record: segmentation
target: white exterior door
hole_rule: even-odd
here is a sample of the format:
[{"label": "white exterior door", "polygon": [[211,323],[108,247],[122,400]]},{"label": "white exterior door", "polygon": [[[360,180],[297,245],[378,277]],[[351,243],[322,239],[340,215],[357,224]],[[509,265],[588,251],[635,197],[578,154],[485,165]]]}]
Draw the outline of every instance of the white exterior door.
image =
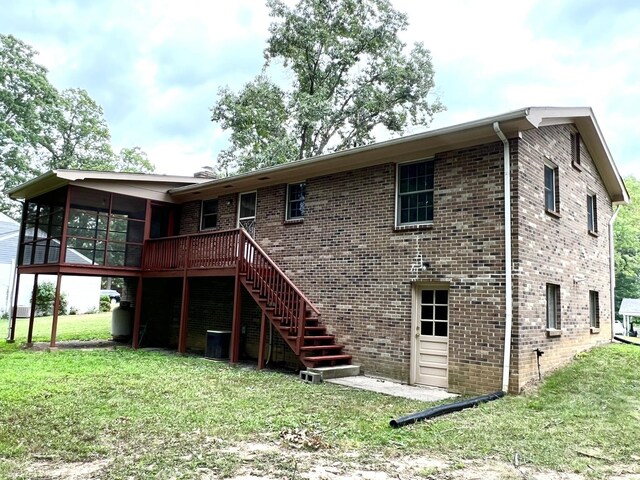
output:
[{"label": "white exterior door", "polygon": [[255,235],[255,222],[256,214],[257,192],[253,192],[239,193],[238,210],[238,228],[244,228],[253,238]]},{"label": "white exterior door", "polygon": [[413,327],[414,335],[412,353],[412,383],[430,386],[448,388],[448,345],[449,293],[447,287],[420,286],[414,289]]}]

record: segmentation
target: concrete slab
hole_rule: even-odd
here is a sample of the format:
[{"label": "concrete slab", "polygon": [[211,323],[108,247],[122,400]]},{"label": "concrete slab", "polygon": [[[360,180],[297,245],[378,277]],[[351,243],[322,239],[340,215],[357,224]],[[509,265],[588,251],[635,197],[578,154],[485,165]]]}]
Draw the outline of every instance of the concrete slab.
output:
[{"label": "concrete slab", "polygon": [[342,365],[340,366],[308,368],[308,372],[317,373],[321,375],[323,380],[360,375],[360,366],[356,365]]},{"label": "concrete slab", "polygon": [[402,397],[427,402],[439,401],[457,397],[458,395],[447,392],[445,390],[433,387],[417,386],[413,386],[388,380],[365,376],[354,376],[349,377],[330,379],[325,379],[326,382],[372,391],[398,397]]}]

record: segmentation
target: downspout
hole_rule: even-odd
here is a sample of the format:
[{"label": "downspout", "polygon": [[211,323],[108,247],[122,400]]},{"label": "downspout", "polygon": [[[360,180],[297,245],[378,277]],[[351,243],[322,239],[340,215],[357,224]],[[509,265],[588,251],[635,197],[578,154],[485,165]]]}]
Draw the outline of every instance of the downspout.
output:
[{"label": "downspout", "polygon": [[611,340],[613,341],[614,337],[615,315],[615,268],[614,245],[614,223],[618,214],[620,209],[620,205],[618,205],[609,222],[609,244],[610,266],[610,291],[611,313]]},{"label": "downspout", "polygon": [[510,362],[510,351],[512,332],[512,312],[513,308],[512,289],[512,255],[511,232],[511,203],[510,172],[510,152],[509,143],[506,137],[499,127],[499,122],[494,122],[493,127],[495,132],[502,142],[504,147],[504,173],[503,177],[504,185],[504,221],[505,243],[505,331],[502,385],[502,391],[507,392],[509,384]]}]

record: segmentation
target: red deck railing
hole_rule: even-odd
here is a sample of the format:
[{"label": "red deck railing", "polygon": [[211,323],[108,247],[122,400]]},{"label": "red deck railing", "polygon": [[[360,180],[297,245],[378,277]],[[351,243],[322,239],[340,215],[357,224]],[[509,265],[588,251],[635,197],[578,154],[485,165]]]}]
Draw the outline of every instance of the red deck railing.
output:
[{"label": "red deck railing", "polygon": [[262,309],[268,309],[271,316],[279,319],[279,325],[287,327],[289,336],[296,338],[294,351],[298,356],[304,339],[306,320],[308,315],[320,316],[319,311],[243,228],[231,230],[155,239],[145,242],[142,267],[143,271],[161,271],[182,270],[186,271],[198,269],[232,268],[237,266],[238,274],[246,278],[246,284],[258,292],[263,302]]},{"label": "red deck railing", "polygon": [[217,232],[153,239],[149,240],[145,243],[142,267],[142,271],[155,271],[215,268],[234,268],[237,260],[238,242],[240,231],[236,229]]}]

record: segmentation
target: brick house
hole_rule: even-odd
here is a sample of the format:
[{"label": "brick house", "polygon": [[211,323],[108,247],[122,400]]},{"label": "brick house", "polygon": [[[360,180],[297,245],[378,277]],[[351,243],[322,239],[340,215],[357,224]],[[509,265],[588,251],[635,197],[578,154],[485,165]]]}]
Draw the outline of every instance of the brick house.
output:
[{"label": "brick house", "polygon": [[[612,231],[616,208],[630,199],[590,108],[528,108],[484,119],[221,179],[60,171],[47,174],[12,190],[13,198],[25,199],[19,273],[78,274],[125,277],[127,288],[123,298],[134,305],[132,344],[166,346],[182,352],[204,350],[206,330],[231,330],[231,362],[255,358],[261,368],[267,360],[289,363],[301,368],[356,363],[367,373],[411,383],[442,387],[455,392],[519,391],[538,376],[535,349],[545,351],[540,363],[543,374],[568,361],[579,351],[612,341]],[[55,244],[74,248],[95,261],[90,267],[67,264],[62,250],[50,249]],[[33,239],[27,234],[33,224],[49,223],[50,239]],[[37,248],[51,250],[42,265],[31,262]]]}]

